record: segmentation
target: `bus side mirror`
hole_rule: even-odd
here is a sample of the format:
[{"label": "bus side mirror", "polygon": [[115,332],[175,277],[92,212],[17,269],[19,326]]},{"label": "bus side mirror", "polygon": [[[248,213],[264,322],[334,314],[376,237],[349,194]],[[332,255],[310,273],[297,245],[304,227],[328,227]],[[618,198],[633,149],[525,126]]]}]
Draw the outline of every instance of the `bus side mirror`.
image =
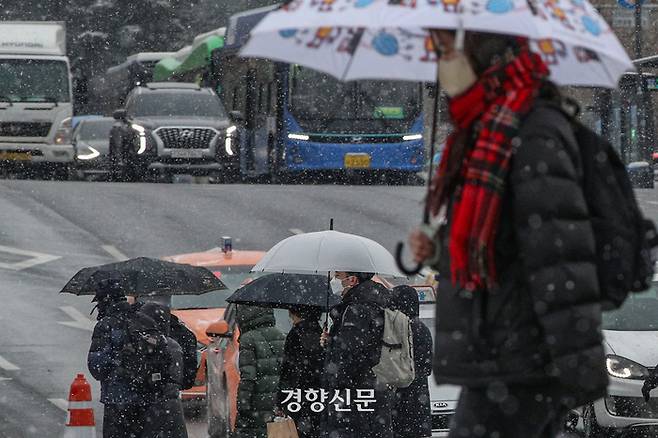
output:
[{"label": "bus side mirror", "polygon": [[127,114],[125,109],[118,109],[114,111],[113,116],[114,119],[117,120],[121,121],[126,119],[126,114]]},{"label": "bus side mirror", "polygon": [[233,334],[230,330],[228,323],[224,320],[220,320],[214,322],[210,324],[206,330],[206,335],[211,338],[219,337],[220,338],[232,338]]}]

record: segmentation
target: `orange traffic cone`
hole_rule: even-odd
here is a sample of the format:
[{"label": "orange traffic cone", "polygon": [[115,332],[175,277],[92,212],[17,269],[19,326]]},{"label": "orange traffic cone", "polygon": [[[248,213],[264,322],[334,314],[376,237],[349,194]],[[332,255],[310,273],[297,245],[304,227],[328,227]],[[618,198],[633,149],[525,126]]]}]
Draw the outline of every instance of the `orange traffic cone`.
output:
[{"label": "orange traffic cone", "polygon": [[96,436],[94,413],[91,403],[91,387],[83,374],[78,374],[70,386],[68,415],[64,431],[62,438],[95,438]]}]

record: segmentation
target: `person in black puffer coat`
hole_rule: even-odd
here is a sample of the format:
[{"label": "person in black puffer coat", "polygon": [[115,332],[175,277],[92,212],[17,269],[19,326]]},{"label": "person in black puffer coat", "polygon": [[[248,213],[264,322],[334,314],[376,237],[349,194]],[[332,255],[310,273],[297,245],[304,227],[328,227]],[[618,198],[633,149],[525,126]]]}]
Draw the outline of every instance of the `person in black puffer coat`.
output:
[{"label": "person in black puffer coat", "polygon": [[275,325],[273,309],[242,305],[237,305],[237,321],[240,332],[239,343],[239,363],[240,379],[237,398],[237,414],[235,434],[235,438],[267,438],[266,423],[272,421],[274,411],[285,340],[285,336]]},{"label": "person in black puffer coat", "polygon": [[[381,285],[372,281],[373,274],[360,273],[336,272],[332,285],[337,284],[336,289],[341,290],[342,301],[329,311],[333,322],[329,334],[323,334],[323,342],[327,343],[325,362],[324,386],[329,392],[324,430],[328,438],[388,438],[392,436],[391,413],[392,391],[378,388],[372,367],[379,363],[384,325],[384,308],[389,307],[391,303],[391,292]],[[351,392],[351,399],[355,398],[356,390],[375,390],[376,403],[366,406],[375,412],[359,411],[357,406],[353,403],[348,406],[338,400],[331,402],[337,391],[341,398],[346,399],[346,390]]]},{"label": "person in black puffer coat", "polygon": [[561,428],[568,410],[604,397],[608,381],[602,342],[600,294],[595,259],[595,241],[582,186],[582,160],[568,114],[563,111],[558,89],[547,80],[548,70],[541,58],[530,51],[526,41],[510,37],[467,32],[463,51],[456,47],[454,33],[433,30],[432,34],[440,53],[440,83],[450,96],[450,113],[456,128],[449,140],[428,201],[433,216],[444,212],[447,222],[433,235],[428,229],[413,231],[410,241],[415,260],[433,266],[440,274],[437,298],[434,373],[437,383],[462,385],[463,389],[449,437],[496,436],[503,438],[553,437]]},{"label": "person in black puffer coat", "polygon": [[[322,311],[318,308],[297,306],[289,310],[293,325],[285,340],[284,354],[280,377],[277,404],[281,410],[295,421],[298,432],[300,438],[314,438],[319,436],[321,413],[311,411],[309,402],[305,400],[306,390],[320,390],[324,361],[324,352],[319,342],[322,332],[322,327],[319,321]],[[293,412],[287,409],[283,402],[290,394],[281,391],[301,390],[302,396],[301,409],[297,412]]]},{"label": "person in black puffer coat", "polygon": [[162,390],[154,394],[145,416],[144,430],[140,438],[188,438],[180,394],[184,380],[183,359],[184,355],[181,346],[170,335],[170,322],[171,314],[169,308],[159,303],[148,302],[140,306],[138,312],[152,319],[157,329],[167,337],[168,351],[170,358],[170,363],[167,375],[163,377],[165,383]]},{"label": "person in black puffer coat", "polygon": [[412,329],[415,379],[408,387],[397,389],[394,398],[392,414],[393,431],[396,438],[415,438],[428,437],[432,435],[432,424],[430,398],[428,383],[428,378],[432,371],[432,339],[430,330],[419,318],[420,309],[418,293],[413,287],[404,285],[393,288],[395,308],[409,317]]}]

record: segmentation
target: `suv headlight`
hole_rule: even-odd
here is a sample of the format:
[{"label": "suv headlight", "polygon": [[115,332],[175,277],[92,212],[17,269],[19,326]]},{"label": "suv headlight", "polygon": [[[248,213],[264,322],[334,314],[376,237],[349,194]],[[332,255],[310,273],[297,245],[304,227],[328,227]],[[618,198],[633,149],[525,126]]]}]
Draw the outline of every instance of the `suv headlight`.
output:
[{"label": "suv headlight", "polygon": [[138,137],[139,147],[137,151],[138,156],[139,155],[143,154],[146,150],[147,146],[146,135],[146,130],[143,126],[136,124],[132,123],[134,124],[131,124],[131,128],[138,133]]},{"label": "suv headlight", "polygon": [[72,122],[70,117],[63,119],[55,134],[54,143],[58,145],[70,144],[72,139],[71,134],[72,136]]},{"label": "suv headlight", "polygon": [[647,368],[633,361],[623,357],[615,355],[608,355],[606,358],[606,367],[609,374],[614,377],[625,379],[633,379],[637,380],[644,379],[650,374]]},{"label": "suv headlight", "polygon": [[236,140],[237,126],[234,125],[227,128],[225,132],[225,150],[227,155],[232,156],[235,154],[235,146]]}]

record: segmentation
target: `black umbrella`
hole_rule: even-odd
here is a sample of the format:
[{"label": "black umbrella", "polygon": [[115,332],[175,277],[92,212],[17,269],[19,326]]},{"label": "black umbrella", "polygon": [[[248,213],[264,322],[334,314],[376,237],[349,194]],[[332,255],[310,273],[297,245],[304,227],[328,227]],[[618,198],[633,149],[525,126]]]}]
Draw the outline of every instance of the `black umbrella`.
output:
[{"label": "black umbrella", "polygon": [[144,257],[140,257],[130,260],[82,269],[63,288],[59,293],[71,293],[77,295],[95,295],[101,281],[105,279],[115,279],[122,285],[127,295],[139,296],[154,295],[198,295],[213,291],[228,288],[212,272],[205,268]]},{"label": "black umbrella", "polygon": [[239,304],[278,308],[288,308],[299,306],[319,307],[325,310],[339,303],[340,299],[330,291],[326,276],[315,275],[290,274],[275,273],[261,277],[240,288],[227,299],[228,302]]}]

